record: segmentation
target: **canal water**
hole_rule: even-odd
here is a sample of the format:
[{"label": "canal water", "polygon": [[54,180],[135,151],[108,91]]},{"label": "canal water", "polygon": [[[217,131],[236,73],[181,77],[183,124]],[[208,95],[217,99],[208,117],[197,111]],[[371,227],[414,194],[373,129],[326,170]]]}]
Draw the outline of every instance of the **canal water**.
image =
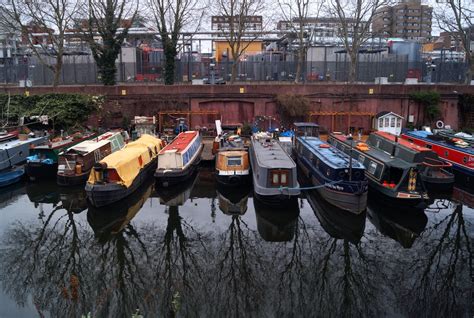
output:
[{"label": "canal water", "polygon": [[216,187],[212,171],[204,167],[197,176],[176,190],[155,189],[152,180],[126,201],[105,209],[89,208],[82,189],[61,188],[50,182],[25,183],[3,190],[0,195],[0,317],[131,317],[135,314],[153,317],[473,317],[474,194],[458,188],[449,196],[432,200],[428,208],[420,210],[385,205],[374,200],[371,194],[367,213],[357,216],[335,209],[310,192],[299,198],[298,206],[281,211],[264,207],[252,198],[252,188],[241,188],[231,193]]}]

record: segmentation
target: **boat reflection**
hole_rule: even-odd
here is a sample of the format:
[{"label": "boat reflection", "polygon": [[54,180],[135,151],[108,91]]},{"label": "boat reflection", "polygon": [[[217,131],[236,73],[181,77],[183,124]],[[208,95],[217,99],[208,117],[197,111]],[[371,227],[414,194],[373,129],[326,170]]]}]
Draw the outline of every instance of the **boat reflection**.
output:
[{"label": "boat reflection", "polygon": [[191,196],[191,191],[193,190],[194,186],[198,179],[198,173],[194,172],[192,176],[185,181],[177,185],[165,187],[157,186],[156,188],[156,192],[160,199],[160,203],[167,206],[175,206],[173,207],[182,206]]},{"label": "boat reflection", "polygon": [[404,207],[403,210],[396,206],[384,204],[384,203],[377,200],[369,200],[368,209],[368,217],[372,224],[384,235],[398,242],[405,248],[411,248],[414,242],[424,230],[427,224],[428,219],[423,209],[419,209],[412,207]]},{"label": "boat reflection", "polygon": [[22,195],[26,194],[26,182],[18,182],[10,186],[2,188],[0,188],[0,209],[4,208],[8,206],[14,202]]},{"label": "boat reflection", "polygon": [[80,213],[87,209],[87,199],[85,191],[81,188],[75,187],[66,188],[58,186],[55,181],[45,181],[39,182],[28,182],[26,185],[26,193],[29,199],[34,205],[37,208],[43,209],[43,204],[50,204],[55,207],[59,206],[69,212]]},{"label": "boat reflection", "polygon": [[137,214],[153,192],[153,179],[149,177],[149,180],[145,181],[132,195],[116,203],[103,207],[98,208],[90,204],[87,214],[87,220],[95,235],[99,240],[99,242],[106,242],[126,228],[130,222]]},{"label": "boat reflection", "polygon": [[452,200],[458,203],[460,203],[472,209],[474,209],[474,190],[455,186],[453,190],[452,196]]},{"label": "boat reflection", "polygon": [[365,230],[366,214],[366,210],[359,214],[354,214],[331,205],[321,197],[317,191],[306,191],[306,197],[315,214],[324,230],[333,238],[346,240],[356,245],[361,239]]},{"label": "boat reflection", "polygon": [[290,241],[294,238],[299,214],[299,208],[297,204],[293,204],[289,206],[284,210],[277,210],[263,203],[259,200],[253,200],[255,209],[257,224],[257,229],[263,240],[270,242],[285,242]]},{"label": "boat reflection", "polygon": [[222,186],[217,186],[217,193],[219,208],[224,214],[229,215],[243,215],[247,212],[248,197],[250,193],[251,189],[250,187],[242,187],[237,189],[233,188],[230,189]]}]

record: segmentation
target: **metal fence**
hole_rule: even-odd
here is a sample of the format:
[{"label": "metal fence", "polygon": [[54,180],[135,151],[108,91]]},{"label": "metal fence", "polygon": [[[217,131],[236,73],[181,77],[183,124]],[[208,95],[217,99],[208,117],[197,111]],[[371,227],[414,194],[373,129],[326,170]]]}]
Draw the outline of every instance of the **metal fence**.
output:
[{"label": "metal fence", "polygon": [[[404,82],[406,78],[417,78],[422,82],[429,82],[460,83],[464,81],[467,65],[461,62],[444,62],[438,61],[433,64],[428,64],[421,62],[400,61],[367,61],[359,62],[357,66],[357,80],[361,82],[374,82],[377,77],[386,77],[389,82]],[[248,82],[294,81],[296,74],[297,63],[280,61],[243,61],[238,64],[237,80]],[[195,80],[203,80],[204,84],[213,81],[218,84],[228,82],[231,76],[232,62],[227,62],[212,64],[208,62],[196,62],[176,61],[175,79],[176,83],[186,83]],[[28,80],[33,86],[44,85],[51,85],[53,81],[53,72],[43,64],[35,63],[12,65],[0,63],[0,84],[11,84],[15,85]],[[332,81],[348,81],[349,61],[337,61],[305,62],[300,81],[305,82]],[[163,82],[164,69],[162,63],[117,63],[117,82]],[[101,83],[95,62],[81,63],[65,63],[62,70],[60,81],[62,85],[83,85]]]}]

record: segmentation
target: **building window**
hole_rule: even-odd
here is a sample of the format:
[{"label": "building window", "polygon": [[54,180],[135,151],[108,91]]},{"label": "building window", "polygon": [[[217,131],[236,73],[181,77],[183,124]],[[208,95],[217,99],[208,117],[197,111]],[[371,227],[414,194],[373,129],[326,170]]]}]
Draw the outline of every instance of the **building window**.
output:
[{"label": "building window", "polygon": [[395,118],[393,117],[391,118],[390,127],[395,127]]},{"label": "building window", "polygon": [[378,123],[379,128],[383,128],[383,118],[379,118],[378,122],[379,124]]},{"label": "building window", "polygon": [[401,119],[399,118],[397,118],[397,128],[401,127]]},{"label": "building window", "polygon": [[389,118],[385,118],[384,125],[384,127],[389,127]]}]

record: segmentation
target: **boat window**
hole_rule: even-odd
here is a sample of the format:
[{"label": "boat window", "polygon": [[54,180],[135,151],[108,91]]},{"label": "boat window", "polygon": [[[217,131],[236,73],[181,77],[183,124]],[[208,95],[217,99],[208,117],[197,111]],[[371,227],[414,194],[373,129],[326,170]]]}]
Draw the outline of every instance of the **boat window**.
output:
[{"label": "boat window", "polygon": [[449,155],[449,151],[445,151],[444,155],[446,156],[444,157],[448,157]]},{"label": "boat window", "polygon": [[463,162],[466,163],[468,162],[466,161],[468,161],[466,156],[463,157]]},{"label": "boat window", "polygon": [[289,183],[287,181],[287,175],[286,173],[282,173],[280,176],[281,184],[285,184]]},{"label": "boat window", "polygon": [[426,144],[425,147],[431,149],[432,149],[432,145],[428,144]]},{"label": "boat window", "polygon": [[230,166],[240,166],[242,161],[241,157],[239,156],[232,156],[227,158],[227,165]]},{"label": "boat window", "polygon": [[395,118],[391,118],[390,128],[391,127],[395,127]]},{"label": "boat window", "polygon": [[361,154],[361,156],[360,154],[358,159],[360,163],[361,162],[363,165],[365,158],[365,156]]},{"label": "boat window", "polygon": [[413,139],[409,138],[408,139],[409,142],[413,143]]},{"label": "boat window", "polygon": [[372,163],[371,161],[368,167],[368,172],[373,175],[374,175],[377,168],[377,163],[376,163],[372,161]]},{"label": "boat window", "polygon": [[376,147],[379,148],[380,148],[380,145],[381,141],[379,140],[377,140]]},{"label": "boat window", "polygon": [[384,127],[389,127],[389,118],[385,118]]},{"label": "boat window", "polygon": [[279,175],[278,173],[274,173],[272,176],[272,184],[275,185],[279,184]]},{"label": "boat window", "polygon": [[383,128],[383,118],[379,118],[378,123],[379,128]]},{"label": "boat window", "polygon": [[399,168],[396,168],[392,167],[389,172],[389,180],[386,180],[390,182],[388,183],[393,183],[398,184],[400,181],[404,173],[404,170]]}]

